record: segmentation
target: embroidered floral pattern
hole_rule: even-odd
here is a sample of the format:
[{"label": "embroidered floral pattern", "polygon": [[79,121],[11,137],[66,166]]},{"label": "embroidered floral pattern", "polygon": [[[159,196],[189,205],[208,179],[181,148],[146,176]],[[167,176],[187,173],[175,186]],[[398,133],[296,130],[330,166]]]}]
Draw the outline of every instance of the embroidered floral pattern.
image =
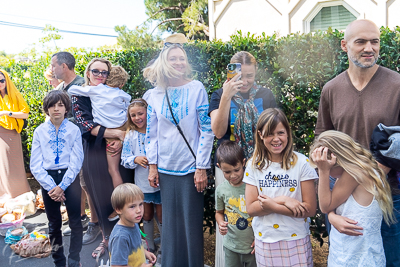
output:
[{"label": "embroidered floral pattern", "polygon": [[130,138],[125,138],[123,145],[122,154],[123,155],[124,155],[128,156],[132,154],[131,149],[131,143]]},{"label": "embroidered floral pattern", "polygon": [[146,155],[145,146],[144,144],[146,135],[145,133],[142,133],[138,132],[138,136],[137,140],[140,154]]},{"label": "embroidered floral pattern", "polygon": [[[171,88],[166,91],[168,94],[172,110],[172,112],[177,123],[179,124],[180,120],[181,120],[188,115],[189,108],[188,101],[189,89],[187,88]],[[176,124],[175,123],[171,115],[166,97],[167,96],[164,96],[161,113],[163,115],[170,121],[174,124]]]},{"label": "embroidered floral pattern", "polygon": [[201,130],[207,132],[211,132],[211,119],[208,115],[208,111],[209,105],[204,105],[197,107],[197,111]]},{"label": "embroidered floral pattern", "polygon": [[148,144],[150,144],[150,135],[149,137],[150,130],[151,120],[152,122],[151,118],[151,114],[153,109],[151,108],[153,107],[148,104],[147,111],[147,120],[146,133]]},{"label": "embroidered floral pattern", "polygon": [[50,125],[48,133],[49,133],[50,139],[48,143],[49,143],[51,148],[56,156],[55,160],[55,164],[59,164],[60,155],[61,155],[65,146],[66,140],[64,139],[63,138],[65,134],[67,131],[66,127],[67,119],[64,119],[59,128],[57,134],[55,126],[49,121]]},{"label": "embroidered floral pattern", "polygon": [[88,132],[92,130],[94,126],[89,120],[85,119],[85,118],[81,109],[78,102],[79,101],[79,97],[75,96],[71,96],[71,98],[73,110],[75,114],[75,119],[76,123],[80,125]]}]

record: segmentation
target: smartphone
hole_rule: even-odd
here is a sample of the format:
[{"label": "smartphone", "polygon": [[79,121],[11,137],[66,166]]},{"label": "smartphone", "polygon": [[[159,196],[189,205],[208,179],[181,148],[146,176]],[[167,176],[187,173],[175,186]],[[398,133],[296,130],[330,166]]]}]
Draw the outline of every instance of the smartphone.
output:
[{"label": "smartphone", "polygon": [[[241,63],[229,63],[227,66],[227,79],[228,81],[232,79],[237,73],[241,72]],[[240,76],[239,79],[237,80],[240,80]]]}]

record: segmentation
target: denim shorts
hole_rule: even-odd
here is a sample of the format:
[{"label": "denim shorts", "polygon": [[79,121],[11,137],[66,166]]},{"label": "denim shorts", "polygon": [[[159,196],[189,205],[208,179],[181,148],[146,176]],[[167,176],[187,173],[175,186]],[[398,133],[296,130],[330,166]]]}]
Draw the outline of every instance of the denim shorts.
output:
[{"label": "denim shorts", "polygon": [[160,191],[157,191],[153,193],[144,193],[144,202],[146,203],[161,204],[161,198]]}]

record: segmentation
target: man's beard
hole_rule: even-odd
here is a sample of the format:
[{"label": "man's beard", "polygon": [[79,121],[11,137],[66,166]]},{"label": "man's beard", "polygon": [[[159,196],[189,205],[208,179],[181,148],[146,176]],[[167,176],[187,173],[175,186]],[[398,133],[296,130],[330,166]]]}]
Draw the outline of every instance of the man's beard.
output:
[{"label": "man's beard", "polygon": [[[374,56],[374,61],[372,63],[368,63],[371,65],[366,65],[357,60],[355,57],[351,56],[349,56],[349,59],[358,67],[362,68],[366,69],[364,68],[369,68],[373,67],[376,63],[378,59],[378,57],[375,57],[375,54],[371,54]],[[363,55],[362,53],[361,57]]]}]

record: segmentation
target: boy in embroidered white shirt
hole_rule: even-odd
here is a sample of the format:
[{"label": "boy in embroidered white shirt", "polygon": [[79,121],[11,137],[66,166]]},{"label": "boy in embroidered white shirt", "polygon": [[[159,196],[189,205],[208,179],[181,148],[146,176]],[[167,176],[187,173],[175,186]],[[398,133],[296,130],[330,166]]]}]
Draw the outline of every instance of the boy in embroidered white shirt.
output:
[{"label": "boy in embroidered white shirt", "polygon": [[[120,66],[113,66],[109,74],[107,71],[101,72],[95,69],[91,70],[94,76],[102,75],[104,78],[104,75],[108,76],[105,84],[100,84],[96,86],[87,86],[83,87],[79,86],[73,86],[68,90],[69,94],[90,97],[93,111],[94,122],[98,123],[104,127],[119,130],[119,139],[110,138],[106,138],[107,146],[114,141],[119,142],[124,141],[127,118],[127,109],[130,103],[131,96],[122,90],[121,89],[126,83],[129,78],[129,74]],[[108,170],[112,179],[114,188],[123,182],[119,170],[119,166],[121,157],[121,153],[114,155],[108,152],[107,153]],[[118,219],[117,213],[114,211],[109,217],[110,221]]]},{"label": "boy in embroidered white shirt", "polygon": [[54,260],[55,266],[66,266],[66,258],[63,252],[63,246],[61,230],[62,219],[60,211],[61,202],[65,202],[69,219],[69,225],[71,229],[71,235],[68,260],[68,267],[76,267],[80,266],[80,253],[82,246],[82,226],[80,216],[80,208],[81,190],[79,182],[76,178],[81,168],[83,160],[83,153],[81,133],[78,127],[66,119],[68,111],[71,109],[71,102],[68,95],[64,92],[57,90],[53,90],[48,93],[43,101],[43,110],[51,118],[39,126],[34,132],[32,145],[30,167],[32,173],[41,186],[46,214],[49,221],[49,234],[52,247],[52,256]]}]

